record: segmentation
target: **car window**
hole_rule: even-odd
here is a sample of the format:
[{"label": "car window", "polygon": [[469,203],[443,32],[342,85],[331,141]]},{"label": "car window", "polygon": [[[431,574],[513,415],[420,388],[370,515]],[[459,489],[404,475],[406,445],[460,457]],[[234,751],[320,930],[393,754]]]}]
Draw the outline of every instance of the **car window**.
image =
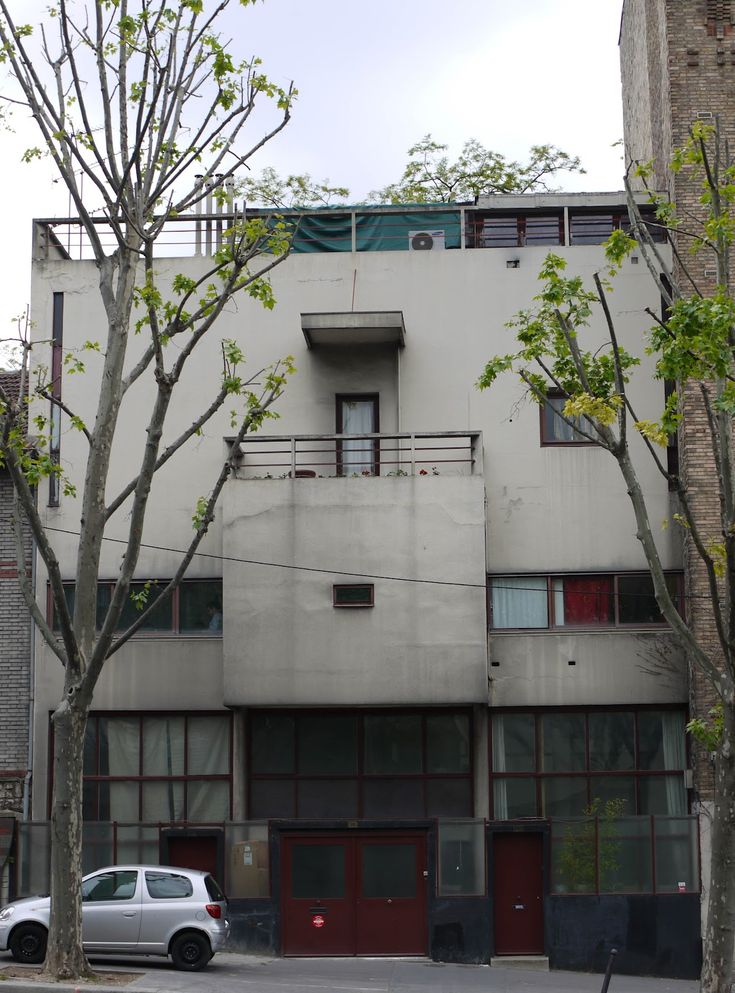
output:
[{"label": "car window", "polygon": [[210,899],[215,902],[226,902],[226,897],[225,895],[216,881],[212,876],[208,875],[205,878],[205,885]]},{"label": "car window", "polygon": [[185,898],[192,895],[193,889],[191,881],[183,875],[161,872],[145,872],[147,890],[151,898],[158,899],[168,899]]},{"label": "car window", "polygon": [[82,884],[82,898],[84,902],[95,902],[131,899],[135,893],[137,881],[137,872],[133,870],[120,870],[122,871],[105,872],[87,879]]}]

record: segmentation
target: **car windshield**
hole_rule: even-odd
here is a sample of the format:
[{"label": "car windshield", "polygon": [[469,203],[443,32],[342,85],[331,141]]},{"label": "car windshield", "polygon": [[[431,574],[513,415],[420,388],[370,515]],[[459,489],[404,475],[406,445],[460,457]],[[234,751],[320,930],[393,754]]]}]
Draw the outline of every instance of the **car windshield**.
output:
[{"label": "car windshield", "polygon": [[216,902],[226,902],[226,897],[219,885],[213,877],[208,874],[205,878],[205,885],[210,899]]}]

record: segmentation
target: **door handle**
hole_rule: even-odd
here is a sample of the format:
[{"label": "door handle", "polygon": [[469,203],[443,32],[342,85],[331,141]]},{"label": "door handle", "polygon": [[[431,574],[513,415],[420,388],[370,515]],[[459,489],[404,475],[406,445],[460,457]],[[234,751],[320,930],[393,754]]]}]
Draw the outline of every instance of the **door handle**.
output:
[{"label": "door handle", "polygon": [[523,904],[513,904],[513,909],[518,911],[525,910],[526,908],[527,907]]},{"label": "door handle", "polygon": [[137,912],[135,911],[128,911],[123,913],[123,916],[130,918],[137,916]]},{"label": "door handle", "polygon": [[390,898],[387,899],[387,904],[392,904],[393,900]]}]

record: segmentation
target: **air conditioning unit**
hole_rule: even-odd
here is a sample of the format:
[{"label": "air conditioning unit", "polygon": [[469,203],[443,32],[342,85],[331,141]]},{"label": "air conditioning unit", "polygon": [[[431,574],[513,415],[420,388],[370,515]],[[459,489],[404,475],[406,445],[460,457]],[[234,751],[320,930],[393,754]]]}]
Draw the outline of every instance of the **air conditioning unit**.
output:
[{"label": "air conditioning unit", "polygon": [[410,251],[424,251],[443,250],[445,247],[445,229],[438,229],[436,230],[413,230],[408,232],[408,246]]}]

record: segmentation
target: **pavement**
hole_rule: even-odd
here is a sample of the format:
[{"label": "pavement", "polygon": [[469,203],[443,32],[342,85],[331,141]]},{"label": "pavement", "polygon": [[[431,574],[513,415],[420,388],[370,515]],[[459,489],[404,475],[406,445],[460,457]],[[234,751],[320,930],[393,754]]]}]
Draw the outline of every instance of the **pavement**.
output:
[{"label": "pavement", "polygon": [[[219,953],[202,972],[192,973],[175,971],[167,960],[150,958],[100,958],[91,960],[94,970],[132,972],[137,977],[125,985],[65,984],[42,983],[34,978],[29,966],[29,979],[10,978],[0,982],[0,993],[49,993],[82,988],[85,992],[129,993],[428,993],[566,993],[601,993],[603,975],[557,971],[534,971],[523,969],[437,963],[425,959],[315,958],[269,958],[233,953]],[[618,975],[613,974],[608,993],[698,993],[699,982]],[[9,954],[0,952],[0,976],[5,967],[15,966]]]}]

